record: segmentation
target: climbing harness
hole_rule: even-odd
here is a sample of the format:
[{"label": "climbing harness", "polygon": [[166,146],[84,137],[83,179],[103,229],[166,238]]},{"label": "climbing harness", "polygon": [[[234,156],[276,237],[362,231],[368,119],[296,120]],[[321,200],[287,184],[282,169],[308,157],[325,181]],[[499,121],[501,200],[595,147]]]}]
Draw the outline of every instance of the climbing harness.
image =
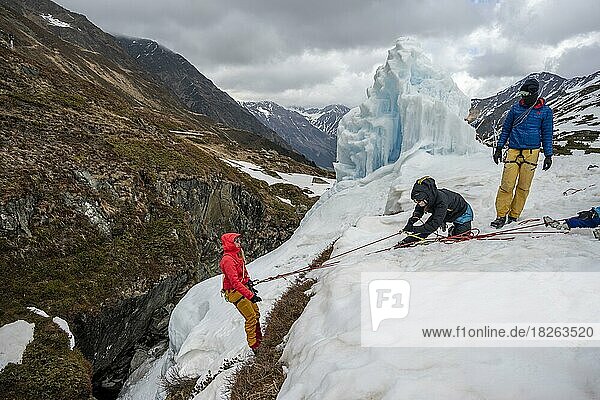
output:
[{"label": "climbing harness", "polygon": [[521,167],[522,164],[528,164],[533,166],[532,170],[536,168],[537,167],[537,163],[533,163],[526,160],[524,154],[523,156],[523,151],[525,150],[529,150],[530,154],[532,154],[533,150],[534,149],[518,149],[520,153],[516,156],[514,160],[506,160],[507,154],[505,154],[504,161],[505,164],[514,163]]}]

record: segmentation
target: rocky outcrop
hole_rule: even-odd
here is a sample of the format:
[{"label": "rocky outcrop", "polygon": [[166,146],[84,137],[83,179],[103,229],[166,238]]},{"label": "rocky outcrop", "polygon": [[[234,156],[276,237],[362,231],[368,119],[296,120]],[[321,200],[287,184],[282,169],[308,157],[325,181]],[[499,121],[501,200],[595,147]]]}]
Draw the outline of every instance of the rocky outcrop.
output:
[{"label": "rocky outcrop", "polygon": [[172,307],[173,302],[178,292],[185,288],[190,280],[189,274],[183,273],[178,275],[166,277],[145,293],[125,299],[103,309],[99,313],[81,315],[76,318],[73,325],[73,331],[76,337],[77,345],[87,359],[92,360],[93,372],[94,392],[97,398],[116,398],[128,375],[131,362],[137,348],[141,346],[153,346],[168,337],[164,320],[168,321],[169,315],[164,315],[163,311]]},{"label": "rocky outcrop", "polygon": [[11,235],[15,236],[22,235],[29,237],[31,237],[31,232],[29,228],[31,219],[33,215],[35,205],[33,196],[26,196],[28,197],[19,198],[0,205],[0,234]]}]

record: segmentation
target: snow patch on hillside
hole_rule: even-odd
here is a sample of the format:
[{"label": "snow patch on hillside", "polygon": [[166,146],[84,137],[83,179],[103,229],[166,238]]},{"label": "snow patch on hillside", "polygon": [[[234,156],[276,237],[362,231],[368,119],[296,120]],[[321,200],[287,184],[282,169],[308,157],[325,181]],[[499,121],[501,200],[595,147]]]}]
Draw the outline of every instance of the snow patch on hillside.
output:
[{"label": "snow patch on hillside", "polygon": [[23,354],[28,344],[33,340],[35,324],[27,322],[23,320],[19,320],[0,327],[0,372],[10,363],[19,364],[21,363]]},{"label": "snow patch on hillside", "polygon": [[[298,173],[288,173],[273,171],[279,178],[273,176],[264,172],[264,168],[246,161],[222,159],[225,163],[251,176],[252,178],[266,182],[269,186],[279,183],[290,184],[298,187],[310,197],[322,196],[326,191],[330,189],[334,182],[333,179],[326,178],[317,176]],[[316,178],[326,183],[315,183]]]},{"label": "snow patch on hillside", "polygon": [[47,21],[48,25],[55,26],[63,28],[73,28],[70,23],[64,22],[54,17],[50,14],[45,14],[40,16]]}]

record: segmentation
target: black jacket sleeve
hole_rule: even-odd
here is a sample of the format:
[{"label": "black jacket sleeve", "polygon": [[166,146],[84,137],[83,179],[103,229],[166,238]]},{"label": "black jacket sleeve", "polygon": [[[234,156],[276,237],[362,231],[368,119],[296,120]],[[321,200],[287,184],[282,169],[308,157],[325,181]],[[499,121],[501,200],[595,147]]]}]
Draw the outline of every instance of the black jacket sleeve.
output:
[{"label": "black jacket sleeve", "polygon": [[417,204],[413,212],[412,217],[415,217],[420,219],[424,214],[424,207],[422,207]]},{"label": "black jacket sleeve", "polygon": [[413,231],[416,233],[424,234],[425,237],[436,231],[444,222],[445,217],[447,212],[447,201],[444,199],[440,199],[435,205],[435,207],[431,215],[423,225],[419,226],[414,226]]}]

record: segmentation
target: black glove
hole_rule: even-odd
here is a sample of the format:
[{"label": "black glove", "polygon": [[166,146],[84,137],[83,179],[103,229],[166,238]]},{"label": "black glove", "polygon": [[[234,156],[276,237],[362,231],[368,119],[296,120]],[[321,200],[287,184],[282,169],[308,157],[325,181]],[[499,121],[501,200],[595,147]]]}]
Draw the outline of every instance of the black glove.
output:
[{"label": "black glove", "polygon": [[250,300],[252,303],[256,303],[262,301],[262,298],[255,294]]},{"label": "black glove", "polygon": [[550,169],[550,168],[552,164],[552,156],[546,156],[543,163],[543,168],[542,168],[544,171]]},{"label": "black glove", "polygon": [[403,231],[412,232],[413,227],[414,223],[415,223],[420,220],[418,217],[413,216],[408,219],[407,223],[403,229],[401,230]]},{"label": "black glove", "polygon": [[584,220],[593,219],[595,215],[596,214],[594,209],[589,210],[583,211],[578,212],[577,217],[580,219]]},{"label": "black glove", "polygon": [[498,165],[502,157],[502,148],[498,147],[497,146],[493,155],[493,161]]},{"label": "black glove", "polygon": [[411,243],[419,241],[418,240],[418,238],[411,236],[409,236],[405,238],[398,244],[401,245],[406,245]]}]

